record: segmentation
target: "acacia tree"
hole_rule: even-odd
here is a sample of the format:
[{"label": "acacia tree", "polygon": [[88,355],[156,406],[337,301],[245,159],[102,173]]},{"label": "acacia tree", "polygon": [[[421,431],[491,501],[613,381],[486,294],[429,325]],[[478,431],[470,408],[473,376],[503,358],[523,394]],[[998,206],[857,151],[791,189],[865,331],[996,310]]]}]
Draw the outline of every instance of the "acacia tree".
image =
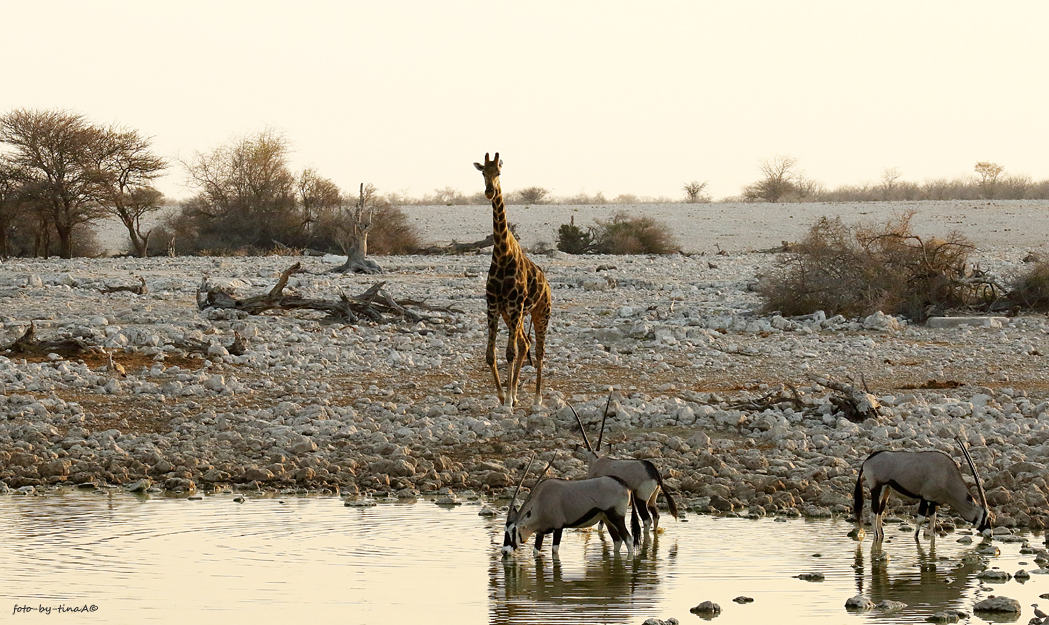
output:
[{"label": "acacia tree", "polygon": [[780,155],[769,159],[759,161],[759,166],[762,176],[760,180],[745,187],[743,191],[743,198],[750,201],[764,201],[772,203],[777,202],[789,195],[797,193],[811,184],[806,182],[798,168],[797,161],[793,156]]},{"label": "acacia tree", "polygon": [[100,147],[103,132],[90,124],[81,115],[64,111],[45,111],[17,109],[0,117],[0,141],[14,148],[9,161],[23,173],[28,187],[33,189],[35,203],[46,222],[43,227],[53,227],[59,239],[59,253],[62,258],[70,258],[72,254],[74,229],[103,217],[106,213],[96,200],[98,174],[95,164],[96,153]]},{"label": "acacia tree", "polygon": [[707,201],[709,201],[709,197],[704,194],[704,192],[709,183],[707,182],[692,181],[684,185],[683,190],[685,191],[688,203],[697,203]]},{"label": "acacia tree", "polygon": [[188,161],[182,161],[191,183],[200,189],[200,194],[184,206],[184,212],[188,209],[197,234],[206,245],[212,243],[220,247],[250,246],[261,250],[292,235],[301,228],[302,222],[297,213],[296,181],[287,164],[289,146],[285,137],[277,131],[267,129],[220,146],[208,154],[197,153]]},{"label": "acacia tree", "polygon": [[1004,167],[995,163],[983,161],[976,163],[974,169],[978,178],[977,182],[985,199],[993,199],[1002,174],[1004,171]]},{"label": "acacia tree", "polygon": [[520,202],[527,204],[539,204],[549,195],[550,191],[542,187],[534,186],[519,190],[516,194]]},{"label": "acacia tree", "polygon": [[112,128],[105,131],[96,154],[96,165],[98,176],[97,201],[110,213],[117,217],[128,230],[130,240],[138,256],[147,257],[150,231],[143,233],[141,220],[143,216],[160,210],[163,194],[152,186],[152,182],[159,177],[168,164],[150,151],[151,140],[140,136],[136,131]]}]

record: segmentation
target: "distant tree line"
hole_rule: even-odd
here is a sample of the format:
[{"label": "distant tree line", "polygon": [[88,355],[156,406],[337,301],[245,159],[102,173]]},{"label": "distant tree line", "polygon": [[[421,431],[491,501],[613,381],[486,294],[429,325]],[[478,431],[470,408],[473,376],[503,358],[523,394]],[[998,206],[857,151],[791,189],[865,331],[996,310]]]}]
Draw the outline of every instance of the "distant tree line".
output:
[{"label": "distant tree line", "polygon": [[841,186],[830,190],[808,177],[801,170],[796,159],[790,156],[783,155],[759,161],[760,179],[745,186],[739,198],[726,198],[726,201],[738,200],[747,202],[880,201],[963,200],[1000,200],[1049,199],[1049,180],[1036,181],[1024,174],[1006,175],[1004,166],[988,161],[976,162],[973,175],[953,178],[934,178],[920,182],[904,181],[898,168],[892,167],[884,169],[878,182]]},{"label": "distant tree line", "polygon": [[[251,254],[282,250],[386,254],[408,253],[422,248],[421,238],[399,206],[488,204],[482,193],[465,194],[448,186],[416,199],[397,192],[381,195],[373,185],[362,185],[359,193],[347,194],[312,167],[294,173],[288,163],[290,145],[282,133],[269,129],[233,139],[208,152],[199,152],[179,161],[196,195],[174,204],[153,185],[171,165],[153,152],[151,139],[130,128],[98,125],[71,111],[16,109],[0,117],[0,256],[97,255],[92,226],[103,219],[117,218],[128,232],[128,252],[141,256],[152,254]],[[1049,180],[1035,181],[1028,176],[1007,174],[1003,166],[989,161],[977,162],[970,176],[911,182],[903,180],[898,168],[885,168],[878,182],[828,189],[806,176],[792,156],[778,156],[758,162],[760,177],[728,201],[758,202],[1049,199]],[[572,205],[670,203],[669,198],[645,198],[627,193],[608,199],[602,193],[555,196],[549,188],[533,186],[506,192],[507,203],[526,205],[548,203]],[[627,222],[621,220],[602,228],[616,237],[569,228],[561,243],[588,251],[617,239],[616,248],[636,248],[634,241],[645,240],[650,229],[630,222],[630,237],[623,234]],[[693,180],[682,187],[685,203],[710,202],[706,181]]]}]

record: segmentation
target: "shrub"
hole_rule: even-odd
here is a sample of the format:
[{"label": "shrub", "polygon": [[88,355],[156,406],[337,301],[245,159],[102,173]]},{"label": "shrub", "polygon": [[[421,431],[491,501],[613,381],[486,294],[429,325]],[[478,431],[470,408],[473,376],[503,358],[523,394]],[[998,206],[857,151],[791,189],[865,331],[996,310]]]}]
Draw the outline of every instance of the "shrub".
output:
[{"label": "shrub", "polygon": [[595,232],[593,228],[588,228],[584,230],[574,224],[574,217],[571,223],[567,224],[563,224],[559,227],[556,246],[558,250],[566,253],[575,254],[592,253],[595,240]]},{"label": "shrub", "polygon": [[912,211],[881,225],[845,226],[840,219],[820,218],[802,242],[794,246],[783,265],[759,279],[758,292],[763,299],[765,312],[777,311],[785,315],[809,314],[818,310],[852,317],[868,315],[880,311],[922,321],[935,311],[970,305],[981,297],[980,286],[965,280],[970,244],[958,234],[952,234],[945,240],[935,238],[924,240],[911,232]]},{"label": "shrub", "polygon": [[558,232],[557,249],[566,253],[579,254],[591,253],[608,254],[665,254],[676,253],[680,250],[671,231],[667,225],[647,216],[633,217],[622,211],[617,211],[609,221],[597,220],[597,228],[589,227],[584,230],[574,224],[574,217],[571,223],[561,225]]},{"label": "shrub", "polygon": [[679,249],[672,233],[667,225],[647,216],[633,217],[624,212],[620,211],[615,213],[610,221],[598,220],[597,239],[594,245],[595,252],[605,254],[662,254],[677,253]]},{"label": "shrub", "polygon": [[368,236],[368,248],[369,254],[383,255],[400,255],[417,253],[423,246],[421,235],[416,227],[409,222],[407,214],[397,206],[384,202],[374,209],[372,220],[372,227]]},{"label": "shrub", "polygon": [[1007,298],[1012,304],[1020,307],[1042,311],[1049,311],[1049,261],[1041,260],[1035,262],[1029,270],[1015,278],[1012,282],[1010,291]]}]

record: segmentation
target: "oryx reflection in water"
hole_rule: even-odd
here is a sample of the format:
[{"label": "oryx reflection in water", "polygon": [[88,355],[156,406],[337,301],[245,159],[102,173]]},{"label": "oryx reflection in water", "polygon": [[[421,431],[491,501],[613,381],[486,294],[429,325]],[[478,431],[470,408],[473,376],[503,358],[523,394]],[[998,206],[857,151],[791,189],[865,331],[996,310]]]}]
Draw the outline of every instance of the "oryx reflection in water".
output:
[{"label": "oryx reflection in water", "polygon": [[983,592],[973,577],[987,566],[975,552],[978,541],[972,547],[959,552],[949,547],[938,554],[935,539],[925,545],[909,536],[900,536],[898,540],[874,541],[865,557],[863,544],[857,545],[853,567],[857,594],[866,597],[876,604],[885,601],[899,602],[907,605],[900,608],[901,613],[921,619],[947,609],[961,609],[971,611],[972,602],[968,595],[974,587],[977,597]]},{"label": "oryx reflection in water", "polygon": [[[645,542],[636,559],[617,557],[607,537],[596,530],[578,531],[582,544],[582,557],[549,556],[545,553],[530,559],[503,558],[494,553],[489,560],[490,624],[529,623],[573,623],[626,622],[642,608],[658,606],[662,594],[659,590],[660,581],[676,568],[677,542],[660,544],[658,537]],[[573,551],[579,548],[579,541],[572,540]]]}]

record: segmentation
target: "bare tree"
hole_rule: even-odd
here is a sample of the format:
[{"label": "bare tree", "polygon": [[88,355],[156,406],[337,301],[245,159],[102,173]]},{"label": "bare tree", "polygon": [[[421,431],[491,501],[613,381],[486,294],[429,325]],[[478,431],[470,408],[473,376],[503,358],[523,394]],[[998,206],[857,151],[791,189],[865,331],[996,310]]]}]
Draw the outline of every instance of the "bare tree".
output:
[{"label": "bare tree", "polygon": [[805,181],[798,168],[796,159],[786,155],[781,155],[758,162],[762,176],[760,180],[743,188],[743,198],[750,201],[764,201],[772,203],[777,202],[789,195],[796,194],[801,190]]},{"label": "bare tree", "polygon": [[883,199],[888,200],[892,199],[893,193],[897,186],[898,180],[902,177],[898,167],[888,167],[883,170],[881,178],[881,187]]},{"label": "bare tree", "polygon": [[695,180],[684,185],[683,190],[685,191],[688,203],[696,203],[709,201],[709,197],[704,192],[708,185],[707,181],[701,182]]},{"label": "bare tree", "polygon": [[991,162],[982,161],[976,163],[974,168],[978,179],[978,184],[985,199],[993,199],[1001,176],[1004,171],[1005,167]]},{"label": "bare tree", "polygon": [[342,273],[357,273],[374,274],[383,272],[381,268],[375,261],[367,258],[367,242],[368,234],[372,227],[372,210],[371,201],[374,197],[376,190],[374,186],[361,183],[359,199],[351,211],[347,211],[347,218],[343,223],[340,244],[347,256],[345,263],[332,271]]},{"label": "bare tree", "polygon": [[74,229],[99,219],[107,213],[96,201],[96,190],[99,181],[95,164],[95,155],[101,144],[102,131],[88,123],[83,116],[65,111],[45,111],[18,109],[0,117],[0,141],[12,147],[11,163],[22,170],[31,183],[40,213],[55,230],[59,239],[59,253],[64,259],[72,256]]},{"label": "bare tree", "polygon": [[100,205],[120,220],[128,231],[130,240],[138,256],[147,257],[150,231],[142,232],[142,217],[162,208],[161,199],[164,195],[151,185],[167,167],[166,161],[151,152],[151,139],[143,137],[133,130],[111,128],[102,133],[99,147],[95,153],[95,164],[98,181],[96,198]]}]

